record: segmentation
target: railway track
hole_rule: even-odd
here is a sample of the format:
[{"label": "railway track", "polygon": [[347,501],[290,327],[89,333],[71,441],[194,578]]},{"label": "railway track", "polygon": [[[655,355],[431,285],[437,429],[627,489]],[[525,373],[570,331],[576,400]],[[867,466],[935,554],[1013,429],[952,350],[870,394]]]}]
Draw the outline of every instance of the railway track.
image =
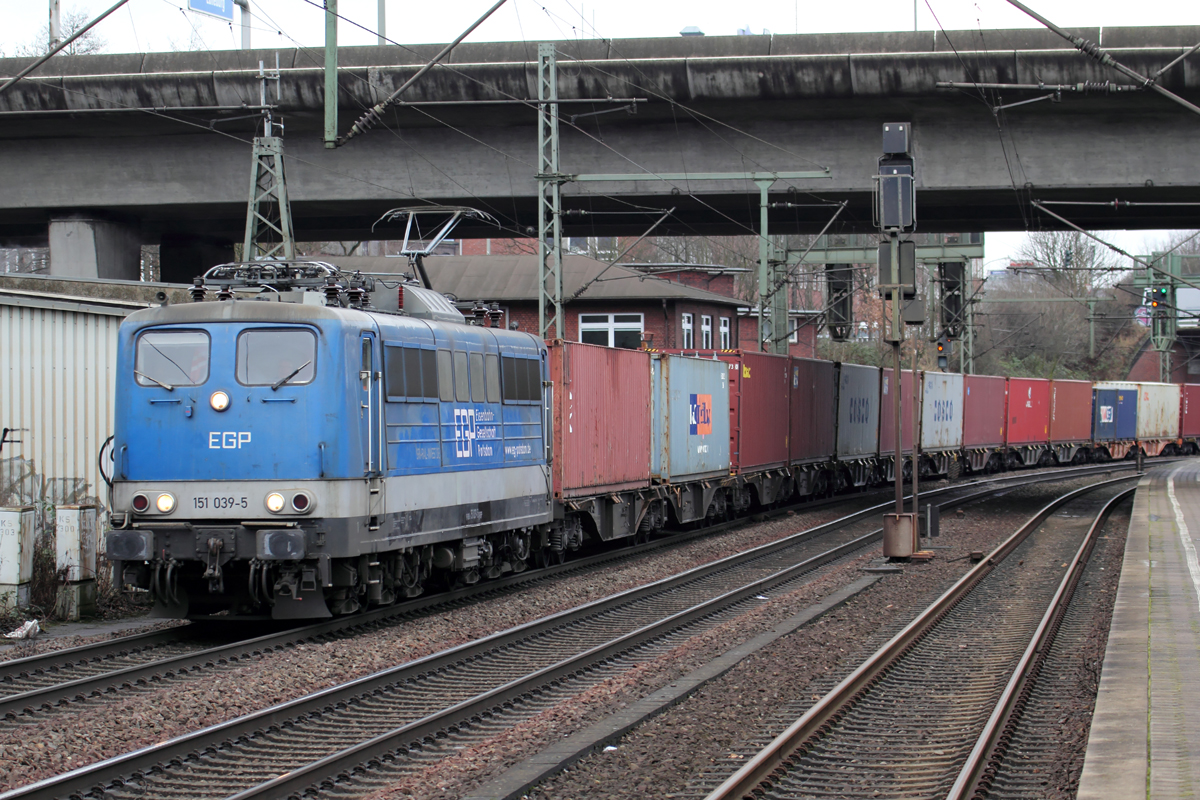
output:
[{"label": "railway track", "polygon": [[[283,649],[353,636],[466,604],[486,601],[518,587],[603,567],[656,550],[672,547],[747,523],[747,519],[724,522],[625,549],[610,550],[563,564],[440,594],[423,597],[367,613],[230,641],[230,632],[241,628],[198,623],[0,663],[0,719],[18,723],[34,721],[43,712],[89,699],[114,697],[124,691],[141,691],[206,670],[230,668]],[[1127,467],[1122,463],[1058,470],[1047,473],[1016,473],[939,488],[923,495],[932,498],[973,487],[1019,485],[1032,480],[1060,480]],[[766,516],[778,516],[793,510],[809,511],[832,505],[861,504],[862,495],[793,505],[769,512]],[[847,525],[879,511],[885,504],[871,504],[838,520]],[[890,492],[881,489],[877,496],[884,497]]]},{"label": "railway track", "polygon": [[1020,796],[1020,780],[1005,778],[1005,752],[1021,734],[1017,721],[1027,702],[1038,693],[1037,677],[1051,651],[1055,633],[1060,629],[1102,523],[1113,507],[1135,490],[1120,486],[1131,478],[1121,478],[1067,493],[1043,509],[774,740],[706,796],[707,800],[735,798],[832,797],[860,796],[969,798],[996,786],[1007,786],[1010,796]]},{"label": "railway track", "polygon": [[[854,514],[855,523],[840,520],[695,570],[394,668],[201,731],[4,794],[4,798],[76,795],[94,797],[278,797],[296,794],[316,785],[321,796],[359,796],[436,756],[498,727],[509,727],[557,701],[662,653],[700,632],[735,617],[762,602],[759,594],[799,584],[816,568],[871,547],[879,538],[874,507]],[[987,486],[956,486],[937,491],[942,504],[953,505],[1016,486],[1081,477],[1062,472],[989,482]]]}]

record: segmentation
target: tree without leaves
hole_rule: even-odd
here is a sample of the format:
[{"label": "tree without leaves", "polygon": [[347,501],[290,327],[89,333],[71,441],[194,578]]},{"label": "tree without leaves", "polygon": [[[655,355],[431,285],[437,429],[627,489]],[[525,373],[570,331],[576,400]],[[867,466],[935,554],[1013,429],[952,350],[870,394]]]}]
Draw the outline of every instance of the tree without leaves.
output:
[{"label": "tree without leaves", "polygon": [[[58,55],[86,55],[102,52],[108,43],[93,30],[89,31],[62,50]],[[63,12],[61,20],[61,38],[65,41],[82,29],[91,21],[84,11],[73,9]],[[49,44],[50,34],[48,24],[40,29],[39,38],[31,42],[18,46],[15,56],[35,58],[45,55],[51,49]]]}]

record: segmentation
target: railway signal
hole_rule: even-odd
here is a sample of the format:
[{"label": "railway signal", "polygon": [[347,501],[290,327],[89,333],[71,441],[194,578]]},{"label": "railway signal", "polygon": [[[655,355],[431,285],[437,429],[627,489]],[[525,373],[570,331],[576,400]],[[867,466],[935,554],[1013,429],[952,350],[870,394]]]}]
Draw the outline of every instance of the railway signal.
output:
[{"label": "railway signal", "polygon": [[965,290],[965,263],[960,261],[938,263],[940,294],[940,324],[948,340],[960,338],[965,324],[963,318]]}]

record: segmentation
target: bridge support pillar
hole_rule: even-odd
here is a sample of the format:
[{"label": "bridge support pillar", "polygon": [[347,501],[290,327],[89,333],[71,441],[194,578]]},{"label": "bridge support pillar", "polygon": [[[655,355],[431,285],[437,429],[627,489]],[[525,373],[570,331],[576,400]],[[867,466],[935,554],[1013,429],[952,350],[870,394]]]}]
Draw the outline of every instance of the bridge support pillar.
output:
[{"label": "bridge support pillar", "polygon": [[141,265],[141,240],[136,229],[128,225],[87,217],[70,217],[50,220],[49,228],[50,272],[52,276],[136,281],[140,279]]},{"label": "bridge support pillar", "polygon": [[190,284],[195,277],[203,275],[210,268],[219,264],[232,262],[234,258],[234,246],[232,242],[205,237],[183,234],[164,234],[160,243],[160,280],[164,282]]}]

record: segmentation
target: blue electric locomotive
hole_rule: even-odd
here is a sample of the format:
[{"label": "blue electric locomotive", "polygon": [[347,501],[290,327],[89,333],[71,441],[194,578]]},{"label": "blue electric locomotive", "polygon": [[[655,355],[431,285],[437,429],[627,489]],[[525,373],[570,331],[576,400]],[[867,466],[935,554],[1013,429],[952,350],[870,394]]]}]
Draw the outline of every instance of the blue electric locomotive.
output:
[{"label": "blue electric locomotive", "polygon": [[[233,265],[216,268],[192,292],[197,302],[135,312],[121,325],[113,450],[113,529],[106,550],[122,583],[152,591],[158,615],[193,618],[222,612],[279,619],[325,617],[416,595],[435,569],[451,582],[469,583],[525,567],[554,547],[546,449],[547,409],[542,400],[548,354],[542,340],[525,333],[469,324],[443,296],[410,283],[401,283],[392,313],[370,307],[369,280],[351,279],[326,264],[296,263],[275,266]],[[216,302],[204,296],[213,284],[221,287]]]}]

